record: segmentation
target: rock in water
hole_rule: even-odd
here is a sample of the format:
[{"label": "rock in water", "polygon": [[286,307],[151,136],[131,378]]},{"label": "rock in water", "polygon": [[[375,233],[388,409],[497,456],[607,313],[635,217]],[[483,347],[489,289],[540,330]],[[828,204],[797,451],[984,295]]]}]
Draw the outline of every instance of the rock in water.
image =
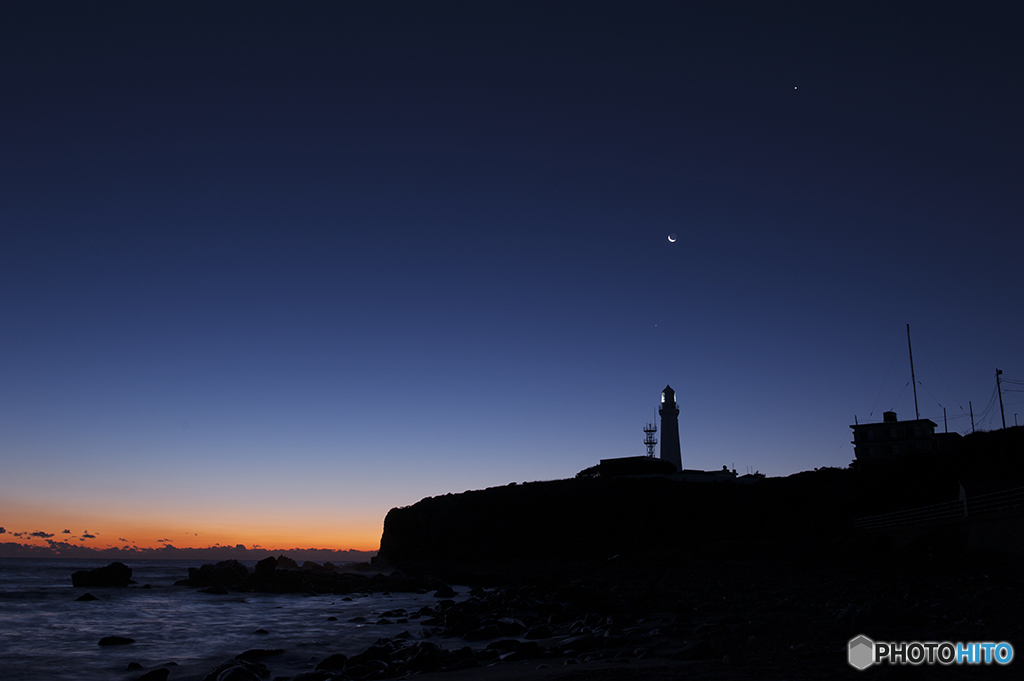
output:
[{"label": "rock in water", "polygon": [[74,600],[84,602],[100,600],[94,596],[90,593],[86,593]]},{"label": "rock in water", "polygon": [[189,568],[189,585],[196,587],[225,587],[234,586],[249,576],[249,569],[236,560],[220,561],[215,564],[203,564],[200,569]]},{"label": "rock in water", "polygon": [[91,570],[83,570],[72,573],[73,586],[78,587],[124,587],[131,584],[132,569],[120,562],[114,562],[107,566]]},{"label": "rock in water", "polygon": [[[322,671],[305,672],[291,678],[291,681],[330,681],[331,679],[342,678],[348,678],[343,676],[341,677],[336,676],[330,672],[320,670]],[[375,678],[382,678],[380,677],[372,677]]]},{"label": "rock in water", "polygon": [[337,671],[343,671],[347,662],[347,656],[343,654],[334,654],[326,658],[316,665],[316,670]]},{"label": "rock in water", "polygon": [[272,556],[259,561],[255,567],[255,575],[262,577],[272,577],[278,565],[278,559]]},{"label": "rock in water", "polygon": [[282,654],[286,652],[284,649],[250,649],[240,654],[235,657],[236,660],[245,660],[249,661],[256,660],[266,657],[274,656]]},{"label": "rock in water", "polygon": [[524,634],[524,638],[528,640],[532,640],[548,638],[552,637],[554,635],[554,631],[550,625],[542,623],[531,628]]},{"label": "rock in water", "polygon": [[135,681],[166,681],[169,674],[169,669],[165,668],[159,668],[150,671],[136,678]]},{"label": "rock in water", "polygon": [[199,590],[203,593],[218,595],[226,595],[230,592],[223,586],[212,586],[207,588]]},{"label": "rock in water", "polygon": [[294,560],[282,554],[282,555],[277,558],[277,568],[282,569],[286,569],[295,570],[299,569],[298,563]]},{"label": "rock in water", "polygon": [[118,636],[109,636],[101,638],[97,645],[103,646],[124,645],[130,644],[135,642],[135,640],[130,638]]},{"label": "rock in water", "polygon": [[231,660],[218,666],[204,677],[202,681],[261,681],[270,675],[270,669],[260,662],[240,660]]}]

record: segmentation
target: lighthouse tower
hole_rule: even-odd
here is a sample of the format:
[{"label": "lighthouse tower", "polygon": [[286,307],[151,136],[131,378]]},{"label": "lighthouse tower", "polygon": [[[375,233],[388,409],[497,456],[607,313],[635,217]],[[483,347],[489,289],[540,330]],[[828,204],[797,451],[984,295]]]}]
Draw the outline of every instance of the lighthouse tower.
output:
[{"label": "lighthouse tower", "polygon": [[669,385],[662,391],[661,404],[659,411],[661,419],[661,429],[662,433],[661,442],[660,458],[673,464],[678,472],[682,470],[682,466],[678,427],[678,419],[679,411],[674,391]]}]

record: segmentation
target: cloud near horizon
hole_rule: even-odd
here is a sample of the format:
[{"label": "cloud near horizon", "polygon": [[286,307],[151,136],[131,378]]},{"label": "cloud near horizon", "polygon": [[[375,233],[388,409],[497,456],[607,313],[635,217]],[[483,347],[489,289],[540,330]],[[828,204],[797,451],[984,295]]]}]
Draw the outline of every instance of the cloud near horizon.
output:
[{"label": "cloud near horizon", "polygon": [[308,560],[316,562],[365,562],[375,555],[376,551],[341,550],[310,548],[245,549],[244,545],[226,546],[210,546],[203,548],[179,548],[168,545],[157,548],[143,548],[132,546],[97,548],[73,544],[63,541],[47,539],[45,547],[36,544],[9,542],[0,542],[0,558],[17,557],[88,559],[98,558],[124,560],[138,559],[215,560],[235,559],[256,561],[271,555],[285,555],[300,562]]}]

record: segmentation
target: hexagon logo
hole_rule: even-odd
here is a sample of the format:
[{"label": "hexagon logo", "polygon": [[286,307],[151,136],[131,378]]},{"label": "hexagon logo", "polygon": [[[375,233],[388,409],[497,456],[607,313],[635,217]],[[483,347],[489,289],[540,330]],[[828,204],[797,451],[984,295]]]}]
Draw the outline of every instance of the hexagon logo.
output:
[{"label": "hexagon logo", "polygon": [[874,642],[866,636],[860,635],[849,641],[848,646],[848,661],[850,665],[859,670],[863,670],[872,665],[874,661]]}]

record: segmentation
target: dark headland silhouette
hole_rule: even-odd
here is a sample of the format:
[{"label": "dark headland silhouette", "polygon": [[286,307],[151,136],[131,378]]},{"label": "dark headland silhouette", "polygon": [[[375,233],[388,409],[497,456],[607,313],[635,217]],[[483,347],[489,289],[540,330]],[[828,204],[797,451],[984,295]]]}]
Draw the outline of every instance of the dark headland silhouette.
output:
[{"label": "dark headland silhouette", "polygon": [[[429,498],[408,507],[392,509],[386,519],[377,563],[415,571],[456,571],[465,580],[474,569],[482,575],[531,567],[548,571],[554,563],[570,565],[620,557],[667,561],[708,552],[738,556],[769,556],[800,551],[855,555],[901,545],[903,526],[878,535],[857,530],[854,523],[860,518],[960,500],[962,488],[969,504],[977,496],[1024,486],[1024,431],[1023,427],[968,435],[946,452],[915,452],[881,466],[818,469],[780,478],[765,478],[748,485],[691,483],[669,472],[628,475],[584,475],[574,479],[518,484]],[[978,511],[934,525],[934,542],[951,550],[991,549],[1021,551],[1022,532],[987,546],[984,525],[993,520]],[[1024,508],[1003,509],[996,514],[1001,522],[1012,523]]]},{"label": "dark headland silhouette", "polygon": [[[668,386],[663,394],[662,456],[606,459],[572,479],[518,484],[429,498],[388,513],[375,566],[443,582],[496,587],[504,598],[452,612],[450,632],[468,636],[489,625],[497,638],[503,618],[518,617],[528,629],[568,623],[588,636],[585,655],[601,661],[624,655],[614,622],[656,622],[657,638],[629,642],[672,670],[699,678],[758,678],[766,674],[797,678],[823,678],[858,673],[846,663],[845,644],[857,635],[892,641],[1019,641],[1023,632],[1018,613],[1024,601],[1024,427],[974,433],[965,437],[937,437],[931,421],[898,422],[892,413],[880,424],[855,425],[855,443],[876,443],[846,469],[824,468],[779,478],[725,475],[683,469],[675,431],[675,394]],[[928,673],[954,676],[958,671],[941,667]],[[980,675],[1006,671],[987,667]]]},{"label": "dark headland silhouette", "polygon": [[[688,481],[672,472],[582,476],[575,479],[519,484],[430,498],[388,513],[376,565],[447,582],[498,587],[504,598],[452,613],[452,623],[469,616],[476,627],[518,616],[526,626],[589,632],[584,654],[573,648],[575,656],[605,660],[624,655],[616,623],[656,630],[658,636],[628,641],[669,678],[674,674],[697,678],[838,678],[857,673],[846,661],[845,645],[858,634],[882,641],[1022,641],[1019,613],[1024,601],[1024,433],[1024,427],[967,435],[941,451],[910,451],[881,465],[826,468],[740,485]],[[960,668],[872,670],[879,674],[919,672],[954,677]],[[971,669],[972,677],[1005,673],[1007,669]]]},{"label": "dark headland silhouette", "polygon": [[[950,439],[943,448],[909,447],[846,469],[824,468],[780,478],[755,477],[741,485],[734,474],[717,479],[686,477],[676,443],[668,458],[638,457],[607,460],[573,479],[517,484],[428,498],[387,513],[379,554],[370,565],[345,570],[269,557],[251,569],[233,560],[194,569],[178,584],[201,589],[212,597],[242,591],[361,594],[403,591],[435,594],[437,603],[414,612],[387,611],[384,616],[408,622],[409,634],[383,639],[357,655],[333,654],[315,662],[315,670],[284,679],[310,681],[325,679],[442,678],[458,670],[462,679],[476,667],[490,679],[796,679],[853,678],[859,673],[955,678],[966,671],[958,667],[887,667],[858,672],[847,663],[846,645],[860,635],[879,641],[1005,641],[1017,647],[1024,631],[1019,618],[1024,596],[1024,426]],[[211,672],[207,680],[270,678],[278,650],[248,649]],[[972,666],[970,678],[1007,678],[1008,668]],[[107,577],[124,581],[125,570],[118,568],[102,575],[76,575],[76,584]],[[926,434],[912,430],[886,435],[911,444]],[[633,458],[647,460],[648,470],[630,469]],[[892,430],[895,416],[869,427]]]}]

